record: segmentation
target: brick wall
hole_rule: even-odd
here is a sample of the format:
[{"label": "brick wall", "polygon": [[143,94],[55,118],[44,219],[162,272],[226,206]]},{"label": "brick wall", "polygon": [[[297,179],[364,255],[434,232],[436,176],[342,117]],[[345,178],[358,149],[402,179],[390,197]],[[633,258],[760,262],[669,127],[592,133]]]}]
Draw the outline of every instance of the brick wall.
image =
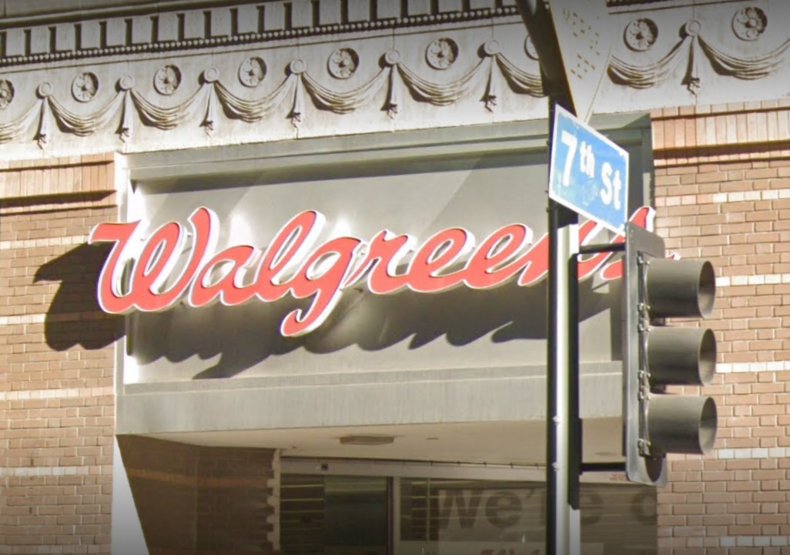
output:
[{"label": "brick wall", "polygon": [[107,250],[84,246],[89,231],[94,224],[116,218],[112,156],[91,156],[41,162],[21,162],[0,166],[0,553],[109,553],[110,542],[111,477],[114,424],[113,372],[114,341],[120,334],[120,321],[101,313],[94,299],[95,278]]},{"label": "brick wall", "polygon": [[118,440],[136,508],[150,555],[198,553],[204,555],[236,555],[271,554],[278,541],[276,530],[276,453],[269,449],[245,448],[220,448],[188,445],[138,436],[119,436]]},{"label": "brick wall", "polygon": [[[33,162],[17,162],[0,166],[0,553],[110,553],[111,544],[111,494],[115,429],[114,398],[115,341],[123,335],[123,319],[103,313],[97,304],[95,290],[99,272],[108,254],[107,246],[87,246],[88,233],[97,223],[117,220],[113,154]],[[276,515],[276,458],[273,451],[258,449],[211,449],[128,436],[120,443],[150,553],[270,553],[278,541]]]},{"label": "brick wall", "polygon": [[276,455],[274,450],[250,448],[217,448],[201,447],[198,452],[197,487],[199,493],[197,549],[202,553],[271,553],[277,542],[276,503],[279,487],[275,470]]},{"label": "brick wall", "polygon": [[[720,359],[718,378],[705,392],[717,397],[721,427],[716,452],[706,457],[674,457],[670,469],[670,484],[659,492],[659,540],[663,552],[678,554],[790,553],[790,408],[790,284],[790,101],[707,108],[665,110],[654,114],[657,225],[669,248],[685,256],[712,259],[718,271],[719,298],[711,326],[718,332]],[[102,314],[95,302],[95,282],[107,249],[85,246],[88,231],[97,223],[116,219],[112,156],[89,156],[41,162],[21,162],[0,166],[0,553],[109,553],[114,395],[113,391],[114,343],[122,332],[121,319]],[[216,521],[216,515],[227,516],[228,501],[254,481],[263,496],[271,495],[270,476],[246,475],[242,468],[272,468],[255,459],[263,454],[235,453],[226,467],[227,453],[216,452],[204,457],[206,475],[192,474],[194,488],[186,497],[203,493],[212,501],[180,517]],[[249,514],[266,521],[261,531],[276,536],[269,507]],[[216,550],[223,540],[207,540],[199,546],[193,536],[189,549]],[[239,496],[239,506],[258,506],[258,500]],[[264,552],[269,549],[268,540],[254,539]]]},{"label": "brick wall", "polygon": [[719,356],[718,376],[713,384],[702,391],[715,397],[719,410],[719,436],[715,452],[707,457],[674,457],[670,467],[670,484],[659,493],[659,540],[663,553],[686,554],[790,554],[790,515],[790,344],[790,149],[786,148],[790,131],[790,101],[682,110],[667,110],[654,114],[654,143],[658,232],[667,239],[667,247],[685,257],[703,257],[711,260],[717,269],[718,296],[714,316],[708,323],[717,333]]}]

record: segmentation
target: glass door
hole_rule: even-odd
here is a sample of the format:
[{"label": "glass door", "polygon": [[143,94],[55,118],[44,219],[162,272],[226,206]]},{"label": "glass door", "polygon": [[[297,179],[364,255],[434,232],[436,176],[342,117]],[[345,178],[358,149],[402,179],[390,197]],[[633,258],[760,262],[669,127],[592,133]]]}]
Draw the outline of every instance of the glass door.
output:
[{"label": "glass door", "polygon": [[390,555],[389,526],[390,520],[388,479],[383,477],[335,476],[309,475],[283,475],[281,481],[280,533],[282,552],[289,555]]}]

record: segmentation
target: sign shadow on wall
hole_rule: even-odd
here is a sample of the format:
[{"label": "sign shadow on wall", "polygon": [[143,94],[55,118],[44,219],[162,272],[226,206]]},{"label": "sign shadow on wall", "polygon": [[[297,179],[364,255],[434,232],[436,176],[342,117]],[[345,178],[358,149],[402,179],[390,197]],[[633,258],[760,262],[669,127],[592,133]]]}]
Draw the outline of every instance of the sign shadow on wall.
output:
[{"label": "sign shadow on wall", "polygon": [[124,335],[124,317],[103,312],[97,302],[96,287],[100,271],[110,251],[109,245],[92,246],[85,244],[70,250],[64,254],[40,266],[34,277],[34,282],[61,282],[48,308],[45,319],[45,338],[48,346],[55,351],[64,351],[78,345],[89,350],[101,349],[113,343]]},{"label": "sign shadow on wall", "polygon": [[[230,378],[270,358],[302,349],[313,354],[327,354],[354,346],[365,351],[382,351],[406,341],[409,350],[417,350],[442,339],[454,347],[462,347],[481,340],[502,343],[518,340],[544,340],[546,336],[547,281],[521,288],[514,281],[492,290],[471,290],[463,286],[433,296],[407,291],[385,296],[371,294],[364,286],[346,290],[329,319],[313,332],[299,337],[283,337],[279,332],[280,322],[295,308],[307,309],[310,299],[298,301],[289,298],[270,304],[253,301],[242,306],[228,307],[218,304],[196,309],[180,304],[167,311],[155,313],[133,313],[127,316],[105,314],[97,303],[96,286],[101,268],[109,253],[109,245],[81,245],[41,266],[34,277],[35,282],[60,282],[45,317],[45,338],[50,348],[61,352],[78,345],[90,350],[102,349],[129,333],[127,349],[142,365],[164,358],[174,364],[196,356],[203,360],[218,359],[195,374],[192,379]],[[586,319],[610,308],[615,300],[612,293],[598,291],[590,279],[580,283],[581,318]]]},{"label": "sign shadow on wall", "polygon": [[[161,313],[135,313],[130,319],[129,331],[134,342],[130,349],[139,365],[146,365],[163,358],[172,363],[179,363],[196,356],[204,360],[219,358],[213,365],[196,373],[194,379],[230,378],[268,359],[302,349],[317,355],[333,353],[351,347],[367,351],[384,351],[405,341],[409,350],[418,350],[433,342],[442,340],[454,347],[462,347],[478,341],[501,343],[518,340],[546,340],[547,285],[545,281],[530,287],[519,287],[515,281],[492,290],[473,290],[461,287],[443,293],[428,295],[407,291],[385,296],[375,295],[362,288],[347,290],[328,320],[312,333],[298,337],[283,337],[279,332],[280,322],[294,309],[307,307],[306,301],[281,300],[270,305],[254,301],[241,306],[229,307],[218,304],[198,309],[190,308],[183,304]],[[610,292],[596,292],[590,280],[581,284],[581,318],[586,319],[610,308],[613,298]]]}]

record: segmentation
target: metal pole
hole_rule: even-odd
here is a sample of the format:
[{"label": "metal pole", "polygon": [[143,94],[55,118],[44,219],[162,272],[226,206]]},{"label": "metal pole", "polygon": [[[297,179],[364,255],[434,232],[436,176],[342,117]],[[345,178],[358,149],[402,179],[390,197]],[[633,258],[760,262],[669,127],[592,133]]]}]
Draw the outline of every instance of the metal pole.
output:
[{"label": "metal pole", "polygon": [[[571,261],[575,261],[578,250],[578,219],[576,213],[549,199],[549,254],[550,258],[548,320],[547,425],[547,459],[546,464],[547,510],[546,555],[580,555],[580,517],[578,503],[578,474],[580,467],[579,457],[578,392],[577,354],[578,350],[577,325],[577,283],[571,280]],[[549,153],[552,147],[554,112],[558,101],[556,97],[549,96]]]},{"label": "metal pole", "polygon": [[389,502],[390,516],[389,521],[390,533],[389,550],[387,555],[395,555],[401,552],[400,542],[401,540],[401,522],[400,518],[401,512],[401,478],[396,476],[389,479]]}]

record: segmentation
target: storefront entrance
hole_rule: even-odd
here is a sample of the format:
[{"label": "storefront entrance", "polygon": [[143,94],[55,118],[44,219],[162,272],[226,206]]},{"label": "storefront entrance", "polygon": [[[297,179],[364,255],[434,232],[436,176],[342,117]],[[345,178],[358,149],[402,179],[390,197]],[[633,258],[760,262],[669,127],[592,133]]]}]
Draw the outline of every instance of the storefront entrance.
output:
[{"label": "storefront entrance", "polygon": [[[283,554],[291,555],[540,555],[544,553],[544,511],[546,490],[537,469],[482,468],[465,465],[435,465],[370,462],[367,472],[381,472],[379,476],[342,474],[355,471],[366,472],[364,462],[330,462],[285,460],[281,483],[280,535]],[[651,488],[618,483],[585,482],[582,487],[582,542],[584,555],[638,555],[656,553],[655,491]],[[504,479],[510,473],[513,479]]]}]

